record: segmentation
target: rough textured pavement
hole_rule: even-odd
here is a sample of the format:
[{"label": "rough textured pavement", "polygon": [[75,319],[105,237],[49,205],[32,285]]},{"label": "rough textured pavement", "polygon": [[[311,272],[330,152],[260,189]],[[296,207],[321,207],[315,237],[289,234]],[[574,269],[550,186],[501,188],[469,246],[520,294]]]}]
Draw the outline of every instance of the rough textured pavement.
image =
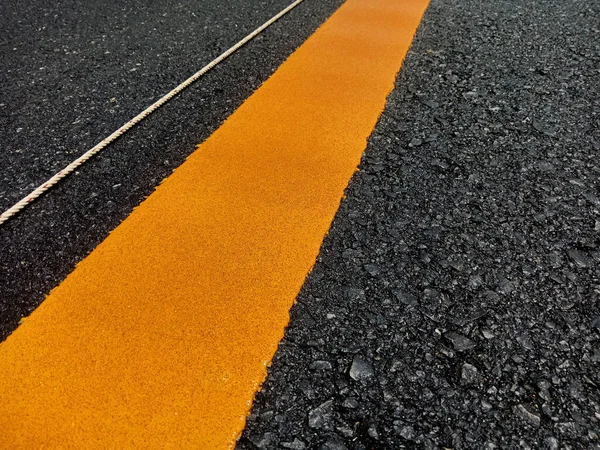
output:
[{"label": "rough textured pavement", "polygon": [[415,448],[492,449],[497,448],[600,449],[600,219],[600,41],[597,3],[586,1],[521,1],[432,0],[384,113],[369,142],[359,173],[354,177],[317,262],[291,313],[291,321],[237,448],[244,449],[382,449]]},{"label": "rough textured pavement", "polygon": [[[385,112],[370,141],[362,166],[353,180],[316,265],[292,311],[291,323],[249,421],[239,448],[339,449],[450,448],[599,448],[600,410],[600,191],[599,54],[598,5],[591,1],[511,0],[433,0]],[[72,268],[214,129],[340,2],[309,2],[208,77],[156,115],[0,230],[0,339],[6,336]],[[15,87],[15,98],[23,108],[16,116],[0,105],[4,147],[11,136],[14,151],[0,154],[2,168],[25,163],[27,178],[5,170],[0,190],[2,205],[8,206],[49,174],[38,171],[47,161],[71,161],[69,142],[53,141],[40,118],[34,132],[17,121],[33,110],[59,128],[61,114],[75,127],[92,93],[69,92],[65,110],[26,98],[35,88]],[[110,120],[96,121],[84,116],[96,134],[79,127],[75,139],[89,147],[162,93],[154,79],[130,78],[116,97],[109,90],[98,96],[93,107],[110,113]],[[12,29],[3,9],[1,56],[7,67],[16,67],[26,60],[8,56],[21,31],[42,28],[57,12],[37,10],[28,3],[10,1],[0,7],[20,11]],[[104,25],[126,16],[114,43],[122,42],[142,20],[120,10],[130,4],[119,3]],[[241,31],[198,46],[193,54],[211,50],[198,67],[245,34]],[[70,26],[60,28],[58,48],[83,40],[83,25],[61,19]],[[186,51],[158,76],[176,84],[182,67],[192,72]],[[145,63],[128,57],[128,46],[112,63],[136,74]],[[240,4],[230,4],[248,31],[261,22]],[[39,133],[42,138],[26,150],[38,152],[29,161],[16,152]],[[184,10],[171,21],[166,28],[176,30],[193,17]],[[177,36],[170,36],[156,54],[182,47]],[[38,61],[32,60],[22,74],[23,83],[32,82]],[[57,3],[62,18],[76,12],[78,3]],[[62,70],[56,67],[48,93],[61,89]],[[277,11],[283,2],[267,2],[262,21]],[[149,47],[138,43],[145,33],[130,38],[134,53]],[[69,71],[75,77],[89,74],[86,66],[76,65]],[[98,80],[98,91],[115,75],[108,73]],[[208,23],[223,12],[217,9],[203,19]],[[32,57],[33,40],[20,57]],[[10,78],[2,73],[3,99]],[[103,48],[99,55],[118,50],[117,44]],[[101,68],[104,56],[88,56]],[[11,196],[15,179],[21,192]],[[157,59],[148,51],[145,62]],[[128,101],[139,92],[138,104]],[[56,136],[70,135],[62,127]]]},{"label": "rough textured pavement", "polygon": [[[5,64],[0,76],[0,207],[2,211],[159,98],[291,2],[284,0],[221,2],[182,1],[175,3],[125,1],[93,2],[62,0],[49,6],[35,0],[0,2],[0,58]],[[205,139],[341,4],[342,0],[305,2],[104,151],[0,228],[0,342],[14,330],[22,316],[27,316],[59,282],[167,176]]]}]

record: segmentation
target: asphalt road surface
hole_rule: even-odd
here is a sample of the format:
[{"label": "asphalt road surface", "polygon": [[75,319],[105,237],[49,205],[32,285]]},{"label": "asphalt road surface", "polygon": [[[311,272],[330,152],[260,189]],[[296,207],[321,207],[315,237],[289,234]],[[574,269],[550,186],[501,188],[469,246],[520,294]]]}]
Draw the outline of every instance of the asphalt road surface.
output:
[{"label": "asphalt road surface", "polygon": [[[483,3],[475,0],[432,0],[396,84],[316,262],[291,312],[291,320],[237,448],[246,449],[549,448],[600,449],[600,166],[600,9],[592,1],[504,0]],[[0,4],[0,53],[5,64],[0,81],[0,206],[8,206],[287,4],[280,1],[161,5],[111,1],[98,5],[68,2],[43,7],[32,1]],[[241,103],[341,2],[307,2],[70,178],[0,229],[0,338],[4,338],[129,212]]]},{"label": "asphalt road surface", "polygon": [[[89,2],[56,2],[51,5],[32,0],[23,2],[3,2],[0,6],[0,53],[5,69],[1,72],[0,129],[0,207],[3,211],[47,179],[289,4],[285,1],[237,2],[131,2],[127,1]],[[165,178],[245,100],[340,4],[341,0],[308,2],[270,28],[99,155],[26,210],[2,226],[0,233],[0,339],[5,339],[23,316],[27,316],[61,280]]]}]

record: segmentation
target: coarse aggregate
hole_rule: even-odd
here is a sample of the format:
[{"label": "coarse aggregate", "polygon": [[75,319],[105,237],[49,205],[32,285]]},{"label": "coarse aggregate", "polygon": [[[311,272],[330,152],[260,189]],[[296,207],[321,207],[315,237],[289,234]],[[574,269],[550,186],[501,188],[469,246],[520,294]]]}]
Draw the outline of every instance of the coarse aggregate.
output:
[{"label": "coarse aggregate", "polygon": [[[4,210],[246,35],[292,2],[281,0],[214,2],[181,1],[173,2],[152,2],[113,0],[102,2],[64,0],[48,3],[32,0],[0,2],[0,55],[5,67],[0,73],[0,168],[0,208]],[[59,282],[166,177],[205,139],[341,4],[343,0],[306,1],[104,151],[0,228],[0,342],[7,337]]]},{"label": "coarse aggregate", "polygon": [[432,0],[379,122],[371,136],[359,170],[353,178],[316,263],[291,311],[291,320],[261,391],[257,395],[238,449],[513,449],[600,449],[600,99],[600,5],[590,1],[512,0]]}]

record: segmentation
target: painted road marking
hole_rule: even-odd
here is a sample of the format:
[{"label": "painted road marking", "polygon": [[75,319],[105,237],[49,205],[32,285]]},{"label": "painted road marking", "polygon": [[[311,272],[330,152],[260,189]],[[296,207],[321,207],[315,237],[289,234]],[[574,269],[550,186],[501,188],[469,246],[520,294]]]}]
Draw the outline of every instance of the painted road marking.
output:
[{"label": "painted road marking", "polygon": [[0,448],[66,447],[89,448],[190,447],[212,449],[232,448],[243,427],[246,415],[288,321],[288,311],[315,260],[348,181],[355,170],[427,4],[427,0],[349,0],[305,42],[194,154],[97,247],[0,347]]}]

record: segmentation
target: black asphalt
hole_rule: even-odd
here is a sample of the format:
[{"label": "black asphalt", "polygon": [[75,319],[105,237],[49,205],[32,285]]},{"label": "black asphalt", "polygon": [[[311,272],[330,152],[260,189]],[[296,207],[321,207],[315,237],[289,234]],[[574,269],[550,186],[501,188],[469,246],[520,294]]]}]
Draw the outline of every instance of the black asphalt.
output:
[{"label": "black asphalt", "polygon": [[[217,2],[184,0],[161,2],[118,0],[98,2],[67,0],[44,2],[38,0],[0,1],[0,197],[0,210],[5,210],[33,189],[289,4],[288,0],[235,1]],[[28,315],[59,282],[167,176],[249,96],[343,1],[328,0],[305,2],[87,164],[30,207],[0,227],[0,342],[17,326],[21,317]]]},{"label": "black asphalt", "polygon": [[319,257],[291,313],[291,321],[251,413],[238,449],[510,449],[600,449],[600,26],[600,4],[587,0],[494,0],[432,0],[384,112],[368,144],[360,170],[352,180]]}]

